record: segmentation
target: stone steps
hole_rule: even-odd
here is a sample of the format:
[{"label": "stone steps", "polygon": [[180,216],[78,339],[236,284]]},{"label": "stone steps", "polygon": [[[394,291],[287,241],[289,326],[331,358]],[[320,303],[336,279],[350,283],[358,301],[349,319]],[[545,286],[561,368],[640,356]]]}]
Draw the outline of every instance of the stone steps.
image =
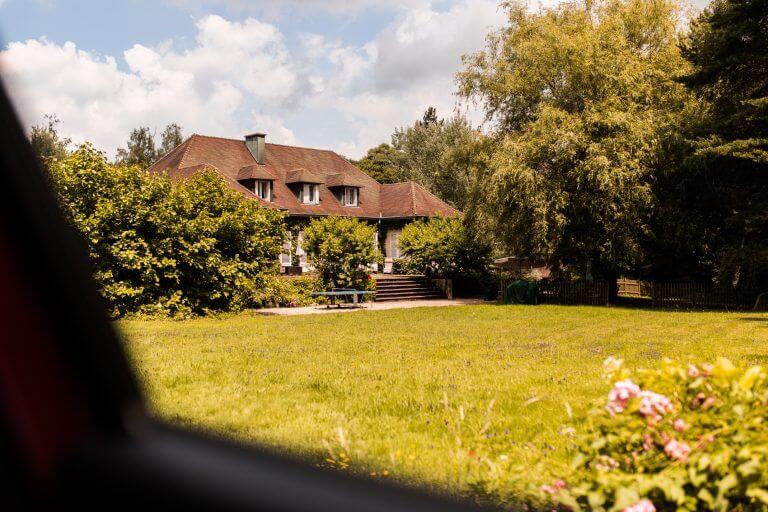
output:
[{"label": "stone steps", "polygon": [[377,286],[375,301],[379,302],[390,301],[425,300],[444,298],[442,291],[432,286],[428,280],[422,276],[397,276],[380,276],[376,278]]}]

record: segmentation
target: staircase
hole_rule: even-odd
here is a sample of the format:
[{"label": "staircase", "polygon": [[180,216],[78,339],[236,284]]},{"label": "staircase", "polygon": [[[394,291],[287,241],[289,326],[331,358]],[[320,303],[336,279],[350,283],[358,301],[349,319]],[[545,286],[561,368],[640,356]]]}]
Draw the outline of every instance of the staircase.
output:
[{"label": "staircase", "polygon": [[392,301],[419,300],[439,299],[444,297],[441,290],[431,285],[428,279],[423,276],[403,275],[377,275],[376,278],[377,287],[375,299],[376,302]]}]

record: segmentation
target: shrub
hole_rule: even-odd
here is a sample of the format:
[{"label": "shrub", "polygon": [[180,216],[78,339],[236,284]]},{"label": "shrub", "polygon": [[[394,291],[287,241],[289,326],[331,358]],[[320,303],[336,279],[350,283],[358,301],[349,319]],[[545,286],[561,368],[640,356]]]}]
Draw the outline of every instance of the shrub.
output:
[{"label": "shrub", "polygon": [[348,287],[362,289],[370,289],[373,285],[368,265],[381,262],[382,258],[375,245],[376,228],[373,226],[353,218],[331,217],[313,219],[304,231],[303,246],[316,269],[324,286],[329,287]]},{"label": "shrub", "polygon": [[323,300],[312,296],[312,292],[318,292],[323,290],[322,282],[318,278],[309,276],[283,277],[270,275],[263,278],[256,290],[253,302],[256,307],[295,307],[306,306],[317,303]]},{"label": "shrub", "polygon": [[449,277],[487,275],[490,261],[490,247],[488,243],[473,235],[465,228],[462,218],[435,217],[427,220],[415,221],[405,226],[399,239],[399,246],[403,255],[406,259],[405,266],[411,272],[436,277]]},{"label": "shrub", "polygon": [[713,365],[687,366],[665,361],[658,368],[631,373],[622,366],[620,361],[610,358],[606,363],[607,373],[615,383],[606,400],[588,418],[584,432],[578,437],[573,473],[564,481],[543,488],[545,494],[552,494],[561,505],[574,509],[645,511],[656,510],[765,510],[768,506],[768,382],[765,370],[758,366],[742,369],[721,358]]},{"label": "shrub", "polygon": [[137,167],[108,165],[105,156],[88,145],[84,145],[63,160],[50,162],[51,180],[68,217],[85,239],[94,269],[94,276],[114,316],[137,313],[187,315],[216,311],[238,310],[248,305],[259,277],[277,270],[277,262],[285,232],[283,215],[275,211],[264,209],[229,189],[218,174],[212,171],[198,173],[183,182],[172,184],[167,178],[151,176]]}]

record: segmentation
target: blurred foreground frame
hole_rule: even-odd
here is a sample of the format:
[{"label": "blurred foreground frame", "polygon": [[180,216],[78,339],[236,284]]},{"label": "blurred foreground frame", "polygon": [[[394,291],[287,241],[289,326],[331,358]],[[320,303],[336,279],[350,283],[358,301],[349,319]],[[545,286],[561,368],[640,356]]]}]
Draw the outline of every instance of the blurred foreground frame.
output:
[{"label": "blurred foreground frame", "polygon": [[0,82],[0,336],[0,510],[76,507],[81,510],[95,508],[111,510],[166,507],[189,510],[382,511],[470,511],[467,505],[414,490],[319,469],[260,450],[161,423],[148,414],[141,392],[91,276],[84,246],[62,216],[40,164],[31,149],[4,88]]}]

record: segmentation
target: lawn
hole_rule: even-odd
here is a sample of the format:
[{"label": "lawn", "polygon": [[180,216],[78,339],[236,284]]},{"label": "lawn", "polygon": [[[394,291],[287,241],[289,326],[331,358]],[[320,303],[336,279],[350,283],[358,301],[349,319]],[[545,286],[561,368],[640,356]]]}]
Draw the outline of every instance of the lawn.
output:
[{"label": "lawn", "polygon": [[568,425],[577,425],[594,400],[604,395],[609,387],[601,378],[601,362],[610,355],[624,358],[630,366],[651,366],[665,357],[695,361],[711,360],[722,355],[737,361],[765,363],[768,358],[768,315],[751,313],[695,312],[665,312],[623,308],[481,305],[267,318],[248,314],[218,319],[123,321],[118,323],[156,414],[164,418],[267,446],[323,464],[424,485],[447,492],[464,492],[481,473],[486,479],[490,462],[525,466],[524,481],[538,483],[567,464]]}]

